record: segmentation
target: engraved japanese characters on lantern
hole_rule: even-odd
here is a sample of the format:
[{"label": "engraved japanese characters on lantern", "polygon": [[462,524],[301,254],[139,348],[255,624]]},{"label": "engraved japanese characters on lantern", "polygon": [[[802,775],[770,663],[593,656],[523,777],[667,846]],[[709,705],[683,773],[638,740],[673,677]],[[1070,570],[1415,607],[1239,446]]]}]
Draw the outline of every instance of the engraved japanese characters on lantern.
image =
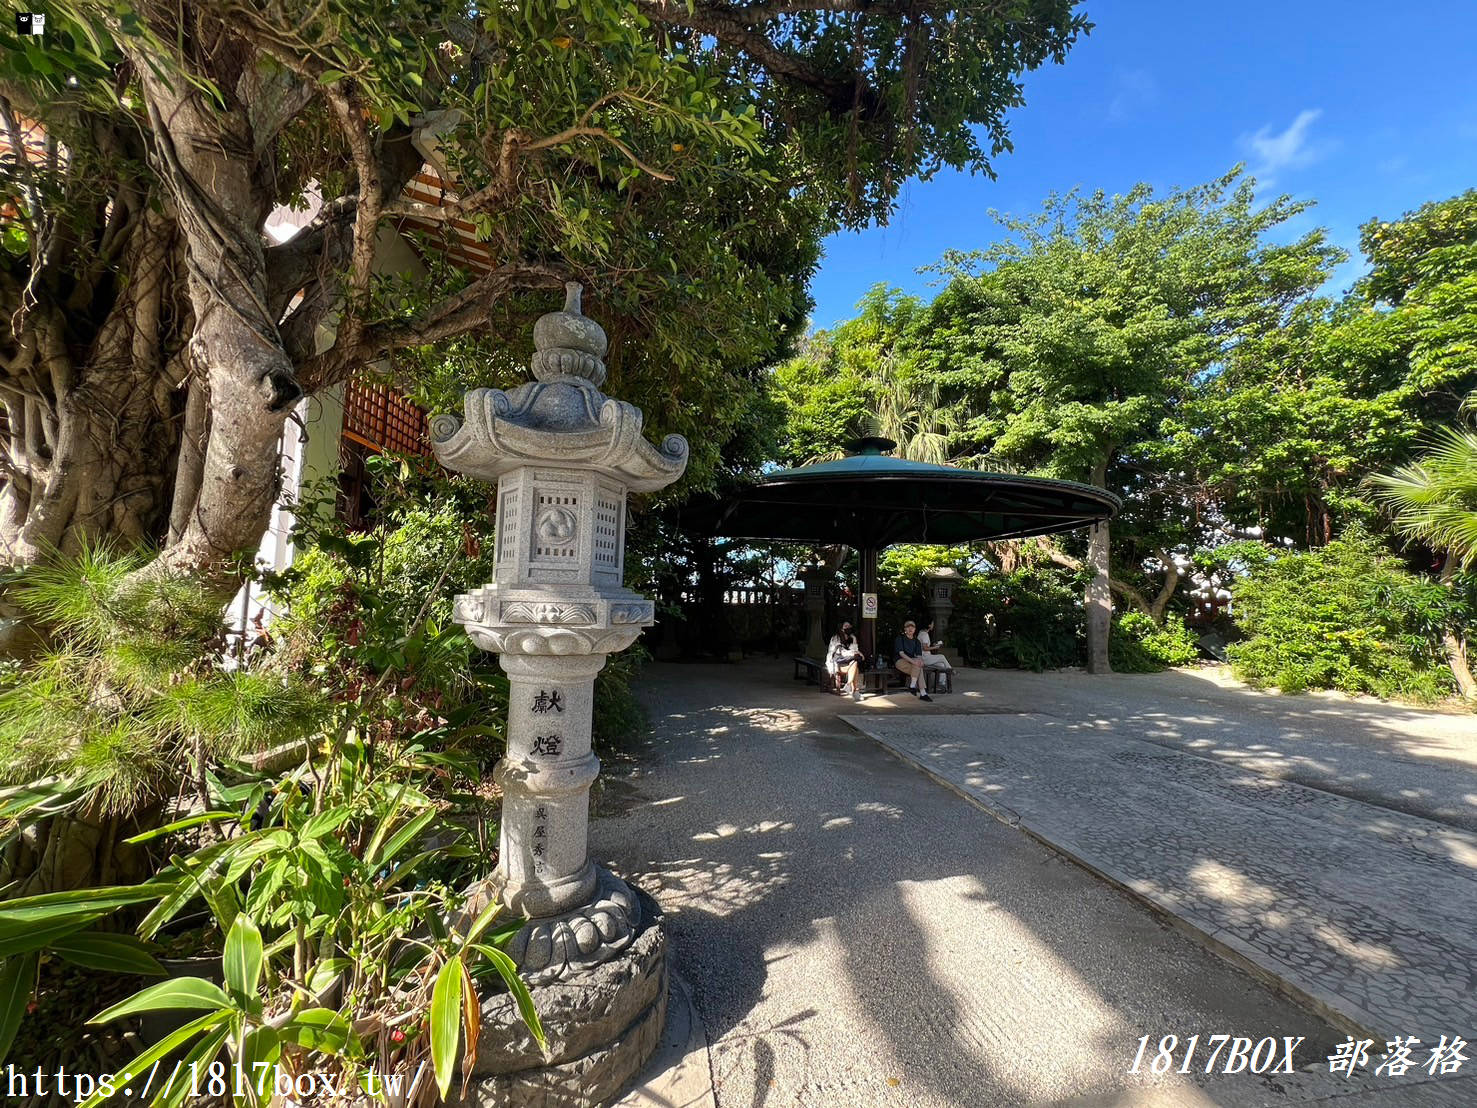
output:
[{"label": "engraved japanese characters on lantern", "polygon": [[641,410],[603,395],[605,333],[580,311],[580,286],[570,284],[564,310],[543,316],[534,327],[533,381],[506,392],[479,388],[465,395],[463,417],[441,416],[431,422],[433,451],[446,468],[498,484],[494,580],[457,598],[453,614],[478,646],[497,653],[511,685],[506,754],[493,772],[504,794],[495,890],[504,903],[531,920],[508,948],[532,980],[546,980],[612,955],[628,943],[640,915],[635,896],[619,879],[590,863],[587,840],[589,790],[600,768],[590,748],[594,678],[608,654],[627,648],[654,619],[654,604],[623,586],[626,498],[629,491],[654,491],[678,479],[686,465],[688,443],[674,434],[655,447],[643,438]]}]

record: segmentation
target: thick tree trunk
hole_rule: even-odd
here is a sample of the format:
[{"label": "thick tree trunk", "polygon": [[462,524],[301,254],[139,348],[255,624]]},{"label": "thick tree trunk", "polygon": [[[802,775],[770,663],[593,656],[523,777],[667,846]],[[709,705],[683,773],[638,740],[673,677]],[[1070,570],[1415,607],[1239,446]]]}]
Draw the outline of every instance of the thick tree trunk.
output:
[{"label": "thick tree trunk", "polygon": [[1112,605],[1109,566],[1110,536],[1109,524],[1105,521],[1092,525],[1089,539],[1088,564],[1094,575],[1086,586],[1085,599],[1087,639],[1087,672],[1095,674],[1112,673],[1109,657]]},{"label": "thick tree trunk", "polygon": [[29,356],[23,378],[31,387],[5,386],[8,439],[4,444],[8,480],[0,489],[0,559],[10,566],[29,565],[57,553],[73,554],[87,542],[105,539],[126,544],[157,540],[167,504],[170,462],[178,439],[172,395],[180,360],[167,355],[183,324],[172,309],[167,272],[178,245],[168,218],[153,212],[133,234],[117,294],[95,335],[87,336],[84,361],[76,361],[80,338],[62,308],[52,304],[34,306],[24,321],[23,347]]},{"label": "thick tree trunk", "polygon": [[156,862],[145,845],[126,843],[127,838],[158,823],[159,812],[156,806],[125,820],[84,811],[42,819],[26,824],[0,857],[0,884],[14,886],[13,896],[19,897],[66,891],[95,885],[132,884],[148,880]]},{"label": "thick tree trunk", "polygon": [[175,196],[189,260],[187,286],[196,324],[190,342],[191,359],[208,384],[210,420],[194,503],[182,500],[172,512],[177,534],[155,567],[193,575],[208,587],[229,595],[238,579],[234,556],[256,549],[279,489],[279,442],[285,420],[301,393],[271,310],[264,254],[259,229],[271,202],[270,193],[253,176],[257,165],[239,152],[257,148],[246,108],[227,110],[206,104],[200,92],[178,79],[173,86],[139,66],[153,123],[153,136],[161,169]]},{"label": "thick tree trunk", "polygon": [[1155,555],[1165,566],[1165,581],[1155,599],[1148,607],[1147,612],[1157,626],[1162,627],[1165,621],[1168,606],[1176,591],[1180,578],[1180,572],[1171,552],[1160,550]]}]

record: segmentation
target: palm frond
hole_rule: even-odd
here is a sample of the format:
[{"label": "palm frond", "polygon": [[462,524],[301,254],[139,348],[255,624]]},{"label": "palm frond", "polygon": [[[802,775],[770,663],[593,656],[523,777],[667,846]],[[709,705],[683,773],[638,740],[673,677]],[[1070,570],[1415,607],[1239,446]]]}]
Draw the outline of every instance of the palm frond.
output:
[{"label": "palm frond", "polygon": [[1415,462],[1398,468],[1392,473],[1371,476],[1368,483],[1377,497],[1393,511],[1395,525],[1402,533],[1452,555],[1465,572],[1477,564],[1477,433],[1447,427],[1439,433],[1432,449]]}]

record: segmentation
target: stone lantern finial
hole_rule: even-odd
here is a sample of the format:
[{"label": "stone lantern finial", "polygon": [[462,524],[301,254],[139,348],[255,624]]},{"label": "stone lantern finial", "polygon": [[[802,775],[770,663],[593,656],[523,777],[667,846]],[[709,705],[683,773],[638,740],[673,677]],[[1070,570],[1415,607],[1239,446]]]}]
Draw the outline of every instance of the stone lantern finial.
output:
[{"label": "stone lantern finial", "polygon": [[607,337],[600,325],[581,313],[582,286],[576,282],[567,282],[565,303],[561,311],[548,313],[538,319],[534,328],[535,351],[530,367],[538,380],[546,382],[565,377],[581,377],[598,387],[604,382],[606,374],[603,358],[607,349]]}]

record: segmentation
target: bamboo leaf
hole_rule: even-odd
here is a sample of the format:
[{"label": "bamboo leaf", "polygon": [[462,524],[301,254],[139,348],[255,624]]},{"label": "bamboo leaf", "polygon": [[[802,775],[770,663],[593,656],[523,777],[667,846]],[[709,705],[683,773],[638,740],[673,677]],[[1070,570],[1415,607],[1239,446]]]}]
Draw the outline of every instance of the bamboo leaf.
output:
[{"label": "bamboo leaf", "polygon": [[462,1023],[461,1000],[463,985],[463,969],[461,957],[453,957],[441,968],[433,987],[430,1015],[430,1033],[433,1067],[439,1093],[442,1099],[446,1099],[453,1076]]},{"label": "bamboo leaf", "polygon": [[17,927],[0,927],[0,958],[8,958],[39,950],[64,937],[87,927],[94,921],[91,915],[77,915],[52,922],[49,926]]},{"label": "bamboo leaf", "polygon": [[414,840],[437,815],[435,809],[421,813],[409,821],[384,844],[382,853],[366,855],[366,861],[372,865],[382,865],[393,859],[404,847]]},{"label": "bamboo leaf", "polygon": [[547,1040],[527,986],[518,974],[516,963],[505,952],[484,944],[474,944],[474,949],[489,959],[512,993],[523,1021],[541,1047],[547,1047]]},{"label": "bamboo leaf", "polygon": [[282,1039],[307,1049],[330,1054],[338,1054],[344,1051],[353,1033],[346,1018],[337,1012],[326,1008],[311,1008],[298,1013],[280,1029]]},{"label": "bamboo leaf", "polygon": [[226,939],[223,957],[223,969],[226,986],[238,1003],[250,1008],[261,1004],[257,992],[264,960],[262,935],[250,915],[240,911],[232,924]]},{"label": "bamboo leaf", "polygon": [[[142,1074],[148,1072],[154,1064],[173,1052],[187,1041],[229,1019],[229,1011],[213,1011],[186,1024],[166,1036],[118,1070],[123,1073]],[[181,1087],[177,1090],[180,1097],[188,1092],[190,1083],[187,1078],[181,1079],[171,1078],[160,1098],[155,1098],[154,1106],[164,1102],[161,1097],[173,1094],[169,1091],[176,1083]],[[79,1107],[94,1108],[111,1098],[109,1093],[101,1089]],[[215,1052],[219,1049],[229,1031],[228,1025],[211,1037],[216,1041]],[[187,1076],[189,1070],[182,1062],[181,1068]]]},{"label": "bamboo leaf", "polygon": [[230,811],[212,811],[195,815],[133,836],[124,840],[127,844],[137,844],[206,823],[224,819],[235,820],[238,814]]},{"label": "bamboo leaf", "polygon": [[230,997],[217,985],[201,978],[188,977],[171,979],[149,987],[94,1016],[88,1023],[100,1024],[140,1012],[164,1010],[191,1010],[214,1009],[222,1011],[234,1010]]},{"label": "bamboo leaf", "polygon": [[477,1049],[481,1025],[480,1001],[473,981],[464,960],[462,966],[463,983],[462,992],[462,1005],[465,1028],[466,1044],[461,1069],[464,1090],[470,1080],[476,1063]]},{"label": "bamboo leaf", "polygon": [[71,934],[50,943],[48,949],[70,962],[84,967],[112,973],[135,974],[162,976],[167,972],[148,951],[144,944],[132,935],[97,932],[81,932]]},{"label": "bamboo leaf", "polygon": [[6,959],[0,966],[0,1063],[5,1060],[25,1012],[36,981],[36,973],[39,954],[33,951],[23,955]]},{"label": "bamboo leaf", "polygon": [[[192,1075],[205,1070],[220,1052],[231,1031],[230,1025],[226,1025],[204,1036],[190,1051],[181,1063],[181,1072]],[[177,1081],[171,1081],[166,1087],[163,1094],[153,1102],[154,1108],[176,1108],[192,1090],[193,1081],[182,1078]]]}]

